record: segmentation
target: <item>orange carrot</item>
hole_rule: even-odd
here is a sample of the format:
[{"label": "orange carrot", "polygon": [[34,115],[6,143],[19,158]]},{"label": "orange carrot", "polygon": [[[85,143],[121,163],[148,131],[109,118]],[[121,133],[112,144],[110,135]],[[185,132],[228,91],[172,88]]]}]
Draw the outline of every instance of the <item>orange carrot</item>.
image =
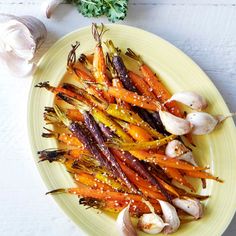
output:
[{"label": "orange carrot", "polygon": [[[144,77],[144,79],[149,86],[149,87],[153,89],[153,93],[155,94],[157,99],[163,104],[172,96],[168,90],[153,71],[144,63],[140,56],[135,54],[130,48],[128,48],[126,54],[128,56],[134,59],[139,62],[140,68],[140,69]],[[172,101],[174,102],[167,103],[166,106],[171,113],[177,116],[182,116],[182,112],[181,111],[177,105],[176,102]]]},{"label": "orange carrot", "polygon": [[135,73],[131,71],[129,71],[128,74],[130,78],[134,84],[137,89],[141,92],[141,94],[151,98],[155,99],[155,96],[153,92],[152,93],[152,88],[145,82],[144,78]]},{"label": "orange carrot", "polygon": [[210,173],[199,171],[190,171],[184,170],[186,171],[183,171],[186,175],[194,178],[209,179],[215,180],[215,181],[223,183],[224,181],[222,180],[218,177],[216,177],[210,174]]},{"label": "orange carrot", "polygon": [[110,86],[108,87],[107,88],[107,92],[112,96],[113,96],[133,105],[153,111],[157,111],[161,110],[161,104],[156,100],[152,99],[152,98],[136,94],[135,92],[132,92],[123,88],[118,88],[120,89]]},{"label": "orange carrot", "polygon": [[[120,106],[126,109],[130,110],[131,107],[130,104],[123,101],[119,98],[116,98],[116,103]],[[123,86],[122,82],[118,79],[112,79],[112,83],[113,87],[115,87],[119,89],[119,88],[123,88]]]},{"label": "orange carrot", "polygon": [[94,176],[86,173],[84,172],[82,172],[78,174],[75,174],[75,179],[76,181],[86,185],[89,186],[94,189],[98,189],[106,191],[114,191],[113,188],[108,185],[103,183],[100,181],[96,179],[95,178]]},{"label": "orange carrot", "polygon": [[66,112],[66,114],[71,120],[76,121],[84,121],[84,118],[80,111],[76,109],[67,109]]},{"label": "orange carrot", "polygon": [[[105,59],[101,43],[101,38],[104,32],[105,32],[104,29],[103,24],[100,33],[96,24],[93,24],[92,27],[92,33],[94,37],[94,38],[97,42],[95,49],[93,60],[94,76],[97,82],[106,84],[107,86],[111,85],[111,84],[108,77],[106,73],[106,66]],[[105,91],[103,91],[104,98],[109,102],[112,103],[114,100],[112,96]]]},{"label": "orange carrot", "polygon": [[166,167],[161,166],[163,170],[164,170],[166,174],[170,176],[170,177],[178,182],[182,185],[187,187],[193,191],[195,192],[195,190],[193,186],[189,183],[179,171],[178,169]]},{"label": "orange carrot", "polygon": [[[111,200],[126,201],[130,201],[132,200],[137,201],[141,201],[142,199],[142,197],[138,195],[125,193],[116,192],[99,190],[97,189],[92,189],[89,187],[82,186],[78,188],[69,188],[64,190],[65,192],[77,195],[84,197],[89,197],[104,200]],[[54,193],[56,191],[55,189]]]},{"label": "orange carrot", "polygon": [[128,133],[134,140],[139,141],[152,141],[153,139],[151,135],[144,129],[138,126],[133,124],[120,121],[117,121]]}]

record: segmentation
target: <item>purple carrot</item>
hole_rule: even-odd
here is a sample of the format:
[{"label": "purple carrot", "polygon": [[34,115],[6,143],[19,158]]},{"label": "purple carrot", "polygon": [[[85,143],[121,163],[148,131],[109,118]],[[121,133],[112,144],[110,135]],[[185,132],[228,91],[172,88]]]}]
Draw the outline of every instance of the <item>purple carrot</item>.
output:
[{"label": "purple carrot", "polygon": [[137,188],[133,185],[127,177],[122,170],[120,166],[113,155],[105,144],[105,139],[104,141],[103,135],[98,125],[94,119],[92,115],[85,111],[83,114],[85,120],[85,124],[87,128],[93,136],[99,145],[100,148],[102,152],[109,162],[111,163],[112,167],[115,171],[121,180],[123,180],[127,187],[131,189],[134,193],[138,193],[139,192]]}]

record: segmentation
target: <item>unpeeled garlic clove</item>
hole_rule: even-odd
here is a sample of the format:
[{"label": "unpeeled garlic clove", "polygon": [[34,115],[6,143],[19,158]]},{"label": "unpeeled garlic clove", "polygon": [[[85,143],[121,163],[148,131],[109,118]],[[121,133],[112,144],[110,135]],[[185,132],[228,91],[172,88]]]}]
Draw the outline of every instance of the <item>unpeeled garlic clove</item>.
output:
[{"label": "unpeeled garlic clove", "polygon": [[41,45],[45,41],[47,33],[46,29],[42,22],[36,18],[32,16],[25,16],[19,17],[11,15],[0,14],[0,56],[1,64],[7,68],[13,74],[20,77],[29,75],[35,67],[31,62],[37,50]]},{"label": "unpeeled garlic clove", "polygon": [[191,133],[195,135],[202,135],[207,134],[213,131],[218,123],[218,120],[213,116],[205,112],[191,112],[193,113],[189,113],[186,118],[193,126]]},{"label": "unpeeled garlic clove", "polygon": [[180,221],[177,213],[175,207],[170,204],[170,203],[160,200],[158,200],[161,206],[162,212],[163,212],[163,216],[165,223],[168,223],[168,226],[165,226],[163,231],[165,234],[169,234],[174,232],[178,229],[180,225]]},{"label": "unpeeled garlic clove", "polygon": [[156,214],[152,213],[147,213],[149,214],[143,214],[139,219],[138,224],[138,228],[144,232],[150,234],[157,234],[161,232],[165,226],[169,225],[168,224],[163,222],[162,218]]},{"label": "unpeeled garlic clove", "polygon": [[201,203],[198,199],[194,199],[188,198],[187,197],[183,199],[177,198],[173,199],[172,201],[174,205],[180,209],[181,209],[187,213],[192,216],[196,219],[198,219],[202,217],[203,213],[203,207]]},{"label": "unpeeled garlic clove", "polygon": [[208,105],[206,99],[200,95],[194,92],[190,91],[186,91],[182,92],[179,92],[174,94],[168,101],[168,102],[175,101],[179,102],[186,105],[194,110],[201,110],[205,109]]},{"label": "unpeeled garlic clove", "polygon": [[160,117],[161,120],[165,128],[169,133],[177,135],[182,135],[186,134],[190,132],[192,127],[189,121],[178,117],[168,112],[164,111],[159,111]]},{"label": "unpeeled garlic clove", "polygon": [[58,6],[59,5],[65,1],[63,0],[48,0],[46,2],[45,0],[42,4],[42,7],[43,11],[48,19],[49,18],[50,18],[52,14]]},{"label": "unpeeled garlic clove", "polygon": [[132,224],[129,213],[129,206],[131,205],[129,205],[123,209],[119,214],[117,218],[116,223],[119,233],[119,235],[124,236],[137,236],[137,233],[135,229]]},{"label": "unpeeled garlic clove", "polygon": [[178,140],[173,140],[167,144],[165,151],[165,155],[168,157],[174,158],[178,158],[179,160],[183,160],[190,163],[195,166],[197,166],[196,162],[195,161],[192,153],[183,143]]}]

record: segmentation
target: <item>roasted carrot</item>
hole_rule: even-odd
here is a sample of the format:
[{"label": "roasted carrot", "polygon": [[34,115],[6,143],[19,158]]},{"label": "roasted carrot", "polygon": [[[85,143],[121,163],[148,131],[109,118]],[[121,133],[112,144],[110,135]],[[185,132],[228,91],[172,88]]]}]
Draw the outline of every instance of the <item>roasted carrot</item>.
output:
[{"label": "roasted carrot", "polygon": [[215,181],[223,183],[224,181],[222,180],[218,177],[216,177],[214,176],[209,173],[201,171],[190,171],[184,170],[186,171],[183,171],[186,175],[194,178],[209,179],[215,180]]},{"label": "roasted carrot", "polygon": [[164,136],[160,133],[154,129],[146,122],[136,113],[130,110],[128,110],[124,108],[120,108],[118,105],[114,104],[109,104],[106,108],[106,112],[110,115],[117,118],[136,125],[141,127],[146,130],[154,137],[159,138],[163,138]]},{"label": "roasted carrot", "polygon": [[152,141],[153,139],[151,135],[144,129],[143,128],[133,124],[125,122],[118,120],[117,121],[130,135],[134,140],[139,141]]},{"label": "roasted carrot", "polygon": [[175,135],[171,135],[159,140],[158,140],[142,142],[134,142],[130,143],[126,142],[122,142],[118,139],[114,138],[110,140],[107,142],[107,146],[111,147],[120,148],[120,149],[129,151],[132,150],[137,150],[139,149],[144,150],[158,148],[162,146],[175,139],[176,137]]},{"label": "roasted carrot", "polygon": [[[171,97],[171,94],[157,76],[143,61],[140,56],[135,54],[130,48],[128,48],[126,54],[128,56],[136,60],[139,64],[140,65],[140,69],[143,75],[146,82],[149,86],[149,87],[153,89],[153,93],[155,94],[157,99],[163,104]],[[182,116],[182,112],[181,111],[177,105],[176,102],[169,102],[171,103],[167,103],[166,106],[170,112],[177,116]]]},{"label": "roasted carrot", "polygon": [[[111,85],[111,84],[108,77],[106,73],[106,66],[105,59],[101,43],[101,37],[105,32],[103,23],[100,31],[97,25],[93,23],[92,26],[92,33],[94,38],[97,43],[95,49],[93,61],[93,66],[94,70],[93,73],[95,78],[98,83],[103,83],[107,85],[107,86]],[[105,98],[108,102],[113,102],[114,100],[114,98],[109,94],[105,91],[103,91],[103,94]]]},{"label": "roasted carrot", "polygon": [[71,120],[76,121],[84,121],[84,120],[83,116],[79,110],[75,109],[67,109],[66,112],[66,114]]},{"label": "roasted carrot", "polygon": [[148,110],[154,111],[158,111],[162,109],[162,107],[160,103],[156,100],[149,97],[143,96],[138,94],[134,92],[132,92],[123,88],[117,88],[110,86],[108,87],[104,88],[107,92],[109,94],[112,96],[113,96],[133,105],[136,106],[147,109]]},{"label": "roasted carrot", "polygon": [[174,168],[166,167],[161,166],[166,173],[168,175],[173,179],[180,183],[182,185],[187,187],[193,191],[195,192],[195,188],[189,183],[179,171],[179,170]]},{"label": "roasted carrot", "polygon": [[108,191],[105,191],[96,189],[91,189],[90,187],[82,186],[77,188],[59,189],[53,190],[47,193],[47,194],[52,193],[68,193],[77,195],[83,197],[89,197],[104,200],[108,200],[127,201],[132,201],[130,200],[137,201],[141,201],[142,199],[142,197],[138,195],[132,194]]},{"label": "roasted carrot", "polygon": [[86,172],[82,172],[78,174],[73,175],[75,176],[75,180],[80,183],[84,184],[94,189],[98,189],[106,191],[113,191],[113,188],[108,185],[103,183],[96,179],[95,179],[93,175],[85,173]]},{"label": "roasted carrot", "polygon": [[[124,107],[126,109],[130,110],[131,108],[130,104],[121,100],[120,98],[116,98],[116,102],[120,107]],[[123,88],[123,86],[120,80],[118,79],[112,79],[112,83],[113,87],[117,88],[120,89],[118,88]]]},{"label": "roasted carrot", "polygon": [[154,99],[156,98],[153,92],[152,91],[153,89],[145,82],[144,78],[135,73],[131,71],[128,72],[129,77],[132,81],[136,87],[141,93],[141,94]]}]

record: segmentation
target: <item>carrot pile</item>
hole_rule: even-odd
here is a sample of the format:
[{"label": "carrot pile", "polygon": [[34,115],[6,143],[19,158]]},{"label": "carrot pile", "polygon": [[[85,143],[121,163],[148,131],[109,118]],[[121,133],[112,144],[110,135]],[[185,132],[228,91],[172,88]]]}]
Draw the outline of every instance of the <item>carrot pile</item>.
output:
[{"label": "carrot pile", "polygon": [[134,216],[138,217],[145,213],[150,212],[149,208],[143,203],[142,199],[148,200],[153,206],[157,214],[161,214],[161,208],[157,199],[170,202],[177,197],[189,197],[196,198],[202,201],[209,196],[201,196],[195,193],[195,187],[190,183],[189,178],[210,179],[222,182],[219,178],[215,177],[206,171],[207,167],[194,166],[186,161],[165,156],[165,147],[170,141],[180,138],[165,131],[158,114],[158,110],[166,110],[180,117],[183,113],[175,102],[165,104],[171,95],[166,87],[144,61],[129,48],[126,55],[137,61],[141,74],[136,74],[131,68],[127,69],[119,50],[111,40],[105,42],[107,49],[107,55],[101,40],[104,30],[93,23],[92,31],[96,44],[93,54],[84,54],[77,60],[76,51],[79,46],[77,41],[68,55],[67,72],[74,82],[69,84],[65,83],[54,88],[49,82],[39,83],[36,87],[44,88],[55,94],[56,102],[55,107],[45,107],[44,119],[46,123],[54,126],[53,130],[46,128],[42,136],[46,138],[55,138],[63,145],[63,149],[52,149],[40,151],[39,155],[40,161],[58,162],[62,163],[73,177],[77,187],[53,190],[49,193],[68,193],[78,195],[80,199],[79,203],[91,207],[114,212],[119,212],[131,202],[130,213]]}]

